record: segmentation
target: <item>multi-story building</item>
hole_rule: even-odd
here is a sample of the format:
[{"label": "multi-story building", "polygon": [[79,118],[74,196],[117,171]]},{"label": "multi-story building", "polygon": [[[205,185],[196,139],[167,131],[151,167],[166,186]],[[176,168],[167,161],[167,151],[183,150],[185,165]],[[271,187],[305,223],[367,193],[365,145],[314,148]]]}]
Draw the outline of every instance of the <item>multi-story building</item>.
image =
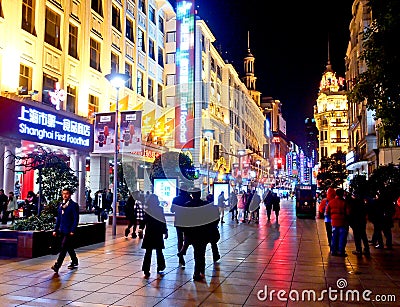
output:
[{"label": "multi-story building", "polygon": [[328,157],[337,152],[347,153],[348,149],[348,124],[347,113],[348,111],[347,96],[344,86],[344,79],[341,77],[337,78],[335,73],[332,69],[328,55],[328,62],[324,73],[321,80],[318,94],[317,103],[314,107],[314,117],[319,134],[319,160],[324,157]]},{"label": "multi-story building", "polygon": [[[167,0],[133,1],[115,1],[109,0],[73,1],[18,0],[2,2],[2,14],[0,22],[0,59],[2,70],[0,76],[0,87],[2,96],[18,101],[25,97],[29,97],[29,105],[42,112],[49,112],[55,109],[58,116],[76,118],[92,125],[94,113],[105,112],[115,109],[116,91],[103,76],[115,72],[124,72],[131,76],[126,85],[120,92],[121,102],[120,110],[137,109],[143,110],[143,119],[149,118],[143,128],[145,141],[151,131],[156,119],[165,113],[167,97],[163,96],[164,80],[168,72],[165,62],[167,43],[166,30],[175,16],[174,10]],[[80,177],[80,196],[84,195],[85,185],[90,184],[93,191],[109,187],[109,155],[91,154],[90,146],[83,148],[70,148],[67,142],[57,143],[70,157],[71,165]],[[52,141],[43,139],[27,144],[23,135],[20,140],[13,141],[13,149],[22,154],[27,146],[46,145],[54,145]],[[28,189],[34,189],[32,182],[23,179],[24,185],[23,194]],[[163,151],[162,142],[158,141],[154,151],[158,153]],[[58,93],[58,105],[53,106],[52,93]],[[146,154],[138,163],[142,163],[153,154]],[[9,142],[7,135],[2,134],[2,141]],[[90,176],[85,172],[90,169]],[[93,134],[89,136],[92,143]],[[138,155],[143,156],[144,150]]]},{"label": "multi-story building", "polygon": [[[389,143],[385,142],[379,123],[379,119],[375,121],[374,111],[366,109],[366,101],[360,101],[349,105],[349,152],[347,156],[347,169],[353,174],[360,174],[368,176],[380,165],[386,165],[390,163],[397,163],[400,156],[400,148],[396,142]],[[349,26],[350,34],[350,38],[346,53],[346,79],[348,86],[348,90],[351,91],[354,85],[354,79],[360,74],[367,70],[367,64],[359,58],[363,50],[363,35],[365,28],[370,25],[372,18],[372,13],[369,8],[366,0],[354,0],[352,7],[352,19]]]},{"label": "multi-story building", "polygon": [[[52,150],[60,149],[69,156],[69,164],[79,177],[80,188],[75,197],[83,206],[85,186],[89,186],[93,192],[110,186],[111,154],[91,152],[96,138],[93,134],[93,122],[95,113],[114,112],[117,98],[120,111],[131,110],[142,110],[142,151],[119,154],[122,164],[134,168],[137,181],[131,189],[151,189],[145,170],[157,155],[168,150],[181,150],[176,141],[176,132],[180,122],[176,120],[177,97],[182,94],[180,83],[181,49],[177,40],[182,34],[177,26],[177,14],[167,0],[114,1],[110,0],[52,0],[17,0],[13,1],[0,1],[0,95],[1,109],[12,112],[6,116],[17,124],[6,128],[0,124],[0,151],[23,155],[38,146],[46,146]],[[235,163],[248,161],[237,153],[242,149],[247,149],[246,158],[259,154],[266,141],[264,126],[265,119],[257,101],[257,93],[254,87],[247,88],[232,65],[225,63],[213,45],[215,39],[204,21],[196,16],[195,21],[194,63],[189,69],[194,71],[193,116],[193,147],[188,149],[197,168],[206,163],[216,173],[229,173]],[[12,162],[0,160],[0,186],[11,191],[16,178],[23,182],[22,197],[30,190],[36,190],[35,180],[38,174],[14,174]],[[129,77],[124,87],[117,92],[105,77],[108,73],[126,73]],[[22,131],[18,128],[19,124],[31,125]],[[38,131],[43,131],[48,137],[39,136]],[[66,136],[56,140],[55,134]],[[205,132],[213,130],[211,136]],[[68,123],[61,126],[57,122]]]},{"label": "multi-story building", "polygon": [[[376,167],[375,163],[376,157],[374,150],[377,148],[376,137],[376,132],[375,121],[373,117],[374,112],[366,108],[366,102],[362,101],[355,103],[349,103],[348,117],[349,121],[349,151],[346,157],[346,166],[351,176],[355,174],[361,174],[368,175]],[[346,53],[346,79],[349,92],[353,87],[353,81],[358,75],[366,70],[366,62],[360,61],[359,56],[362,50],[363,34],[363,29],[371,23],[371,15],[366,5],[366,1],[358,0],[353,3],[352,10],[352,19],[349,27],[350,33],[350,39]]]}]

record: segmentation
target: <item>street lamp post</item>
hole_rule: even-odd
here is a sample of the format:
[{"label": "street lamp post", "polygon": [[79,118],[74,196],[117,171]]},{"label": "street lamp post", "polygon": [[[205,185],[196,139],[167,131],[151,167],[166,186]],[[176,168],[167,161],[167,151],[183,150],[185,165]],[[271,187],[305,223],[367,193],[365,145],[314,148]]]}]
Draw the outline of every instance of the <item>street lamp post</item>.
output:
[{"label": "street lamp post", "polygon": [[206,161],[207,167],[207,194],[210,194],[210,180],[209,173],[211,161],[211,138],[213,138],[214,132],[214,130],[212,129],[204,129],[203,132],[204,138],[205,136],[205,141],[207,141],[207,157]]},{"label": "street lamp post", "polygon": [[112,235],[116,237],[116,220],[117,202],[118,196],[117,198],[118,188],[118,150],[119,146],[118,131],[119,110],[118,106],[119,102],[119,92],[120,88],[124,86],[126,81],[131,77],[125,74],[117,73],[109,73],[105,77],[117,91],[116,94],[115,119],[114,145],[114,167],[113,190],[113,212],[112,231]]},{"label": "street lamp post", "polygon": [[246,154],[245,150],[238,150],[238,154],[239,168],[240,179],[239,184],[239,191],[241,191],[242,181],[243,181],[242,172],[242,162],[241,160],[242,156]]}]

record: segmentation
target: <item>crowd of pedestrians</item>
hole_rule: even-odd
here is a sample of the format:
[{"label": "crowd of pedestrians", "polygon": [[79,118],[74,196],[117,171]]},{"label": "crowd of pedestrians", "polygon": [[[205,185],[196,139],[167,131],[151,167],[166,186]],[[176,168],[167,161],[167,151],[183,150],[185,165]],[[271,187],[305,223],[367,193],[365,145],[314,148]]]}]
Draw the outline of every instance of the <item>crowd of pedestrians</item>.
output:
[{"label": "crowd of pedestrians", "polygon": [[[246,224],[253,222],[259,224],[259,210],[266,194],[261,197],[256,190],[240,193],[235,189],[226,198],[224,190],[220,192],[215,206],[213,194],[208,194],[203,201],[200,189],[181,186],[177,196],[173,198],[170,210],[174,215],[174,227],[176,231],[177,243],[177,254],[180,266],[185,267],[185,256],[189,247],[192,245],[195,265],[193,275],[193,279],[197,281],[204,279],[206,246],[210,243],[214,263],[219,261],[221,257],[218,246],[220,238],[220,224],[225,223],[224,218],[226,213],[225,209],[229,208],[232,221],[239,223],[239,218],[242,218],[241,222]],[[156,249],[157,259],[157,272],[161,274],[165,267],[165,262],[162,250],[164,249],[164,241],[168,236],[164,213],[155,194],[150,194],[146,199],[137,191],[130,194],[124,209],[129,224],[125,230],[125,237],[127,237],[133,228],[132,238],[136,238],[136,227],[139,227],[139,233],[144,233],[142,248],[146,249],[142,267],[145,277],[150,277],[150,266],[152,249]],[[278,223],[279,209],[279,197],[274,193],[271,199],[271,205],[275,211],[276,223]]]},{"label": "crowd of pedestrians", "polygon": [[[322,191],[318,211],[319,217],[324,219],[327,238],[330,249],[331,255],[345,257],[347,256],[346,249],[347,241],[350,228],[352,231],[355,245],[355,249],[352,253],[358,256],[370,256],[370,245],[377,249],[392,249],[392,228],[394,227],[393,220],[396,209],[396,204],[388,200],[378,192],[373,198],[363,195],[358,194],[355,190],[348,192],[341,188],[337,188],[330,186],[326,192]],[[373,227],[373,234],[369,241],[366,230],[368,221],[372,223]]]}]

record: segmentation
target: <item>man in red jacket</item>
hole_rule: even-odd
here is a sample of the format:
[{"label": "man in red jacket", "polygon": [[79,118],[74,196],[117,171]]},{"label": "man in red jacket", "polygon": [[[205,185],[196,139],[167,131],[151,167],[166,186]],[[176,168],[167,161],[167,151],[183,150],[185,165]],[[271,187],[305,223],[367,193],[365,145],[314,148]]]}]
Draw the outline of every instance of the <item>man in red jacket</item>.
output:
[{"label": "man in red jacket", "polygon": [[336,197],[332,200],[328,202],[326,212],[331,216],[332,231],[331,254],[335,256],[339,256],[346,257],[345,249],[347,242],[348,229],[349,227],[348,223],[347,218],[349,211],[345,204],[344,195],[344,190],[339,187],[336,191]]}]

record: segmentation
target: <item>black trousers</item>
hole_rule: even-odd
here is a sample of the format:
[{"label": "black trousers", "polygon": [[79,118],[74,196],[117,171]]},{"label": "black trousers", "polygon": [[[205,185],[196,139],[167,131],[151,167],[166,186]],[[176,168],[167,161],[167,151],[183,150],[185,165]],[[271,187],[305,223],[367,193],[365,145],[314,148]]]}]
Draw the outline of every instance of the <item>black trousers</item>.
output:
[{"label": "black trousers", "polygon": [[362,225],[353,225],[352,227],[354,239],[355,247],[356,247],[356,251],[358,251],[362,252],[362,243],[364,246],[364,250],[369,250],[368,237],[367,239],[366,229],[366,225],[364,224]]},{"label": "black trousers", "polygon": [[[150,272],[150,270],[152,254],[153,249],[151,248],[147,248],[145,253],[142,265],[142,271],[145,272]],[[161,271],[165,269],[165,259],[163,254],[163,250],[161,248],[159,249],[154,249],[156,250],[157,260],[157,271]]]},{"label": "black trousers", "polygon": [[182,227],[178,226],[176,226],[177,240],[177,245],[178,251],[179,253],[182,249],[184,242],[184,232]]},{"label": "black trousers", "polygon": [[332,236],[332,227],[331,222],[325,222],[325,226],[328,242],[329,246],[331,246]]},{"label": "black trousers", "polygon": [[195,263],[194,268],[194,276],[198,277],[200,274],[204,274],[205,272],[205,258],[207,242],[203,240],[194,240],[192,244],[193,245],[194,253],[194,259]]},{"label": "black trousers", "polygon": [[70,257],[72,262],[77,264],[78,263],[78,259],[76,253],[74,249],[74,237],[69,234],[65,234],[61,233],[61,241],[60,252],[58,257],[57,262],[59,268],[62,264],[65,258],[67,253],[68,253]]}]

